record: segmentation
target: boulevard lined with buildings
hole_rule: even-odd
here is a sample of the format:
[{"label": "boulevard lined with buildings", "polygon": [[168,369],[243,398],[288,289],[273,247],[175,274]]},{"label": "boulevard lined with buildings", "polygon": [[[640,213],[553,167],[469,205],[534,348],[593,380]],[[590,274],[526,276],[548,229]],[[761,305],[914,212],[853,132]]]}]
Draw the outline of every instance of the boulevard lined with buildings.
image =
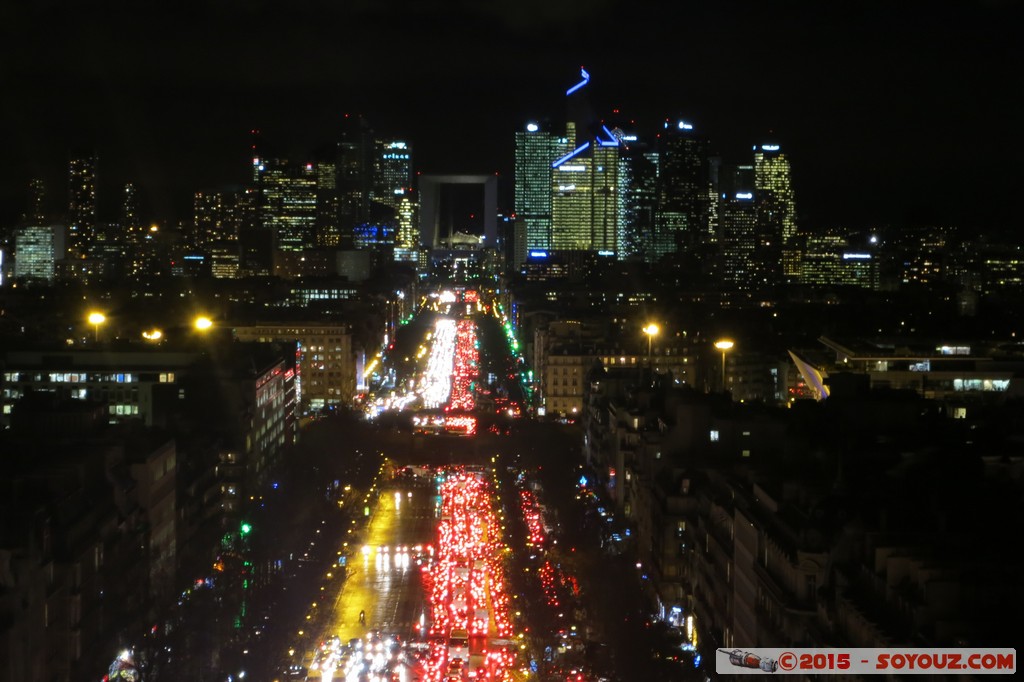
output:
[{"label": "boulevard lined with buildings", "polygon": [[[783,143],[759,139],[742,158],[721,157],[696,123],[669,117],[650,131],[614,110],[599,117],[586,100],[599,81],[583,69],[566,84],[564,125],[538,115],[507,136],[514,147],[514,176],[418,174],[412,141],[376,134],[361,116],[344,117],[327,152],[285,160],[252,130],[245,187],[197,190],[187,221],[144,215],[136,185],[110,186],[97,155],[68,159],[68,194],[31,182],[22,222],[0,226],[0,531],[0,679],[80,679],[141,637],[171,637],[178,621],[167,615],[217,580],[232,596],[211,640],[237,642],[263,615],[250,612],[249,586],[273,584],[302,555],[297,533],[279,538],[290,558],[254,564],[250,521],[278,491],[282,474],[314,450],[345,472],[358,470],[386,444],[413,457],[456,432],[486,460],[528,421],[548,422],[576,439],[574,449],[534,454],[583,471],[579,495],[593,495],[611,520],[601,540],[606,555],[634,559],[651,615],[684,633],[687,656],[729,646],[1012,646],[1018,630],[1002,630],[1009,604],[1020,605],[1019,560],[1000,549],[1021,528],[1024,367],[1024,260],[1022,246],[960,226],[885,226],[870,230],[800,225],[791,157]],[[327,445],[309,441],[317,425],[376,406],[413,404],[426,385],[444,395],[378,428],[368,448],[354,427]],[[358,516],[351,485],[342,475],[313,484],[304,501]],[[439,360],[426,351],[426,338],[454,353]]]}]

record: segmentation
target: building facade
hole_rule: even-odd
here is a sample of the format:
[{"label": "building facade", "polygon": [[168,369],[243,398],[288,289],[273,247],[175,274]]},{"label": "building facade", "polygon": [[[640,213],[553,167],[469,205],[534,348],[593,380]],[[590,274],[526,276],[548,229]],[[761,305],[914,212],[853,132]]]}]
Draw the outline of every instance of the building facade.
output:
[{"label": "building facade", "polygon": [[546,250],[552,249],[552,164],[556,159],[559,147],[557,140],[550,132],[542,130],[538,123],[527,123],[525,130],[515,132],[515,169],[514,210],[517,220],[525,222],[526,243],[527,249]]},{"label": "building facade", "polygon": [[[67,244],[69,260],[73,262],[87,259],[90,254],[90,246],[96,235],[97,225],[97,171],[98,161],[96,157],[85,157],[71,160],[69,166],[69,195]],[[72,265],[72,275],[80,269],[80,265]]]},{"label": "building facade", "polygon": [[327,406],[348,404],[356,393],[355,358],[352,347],[352,335],[350,327],[344,324],[326,324],[310,322],[262,322],[251,325],[233,327],[233,335],[241,341],[255,341],[264,343],[286,341],[297,341],[299,355],[296,385],[300,409],[304,412],[320,410]]},{"label": "building facade", "polygon": [[755,185],[758,214],[758,230],[760,247],[771,252],[766,259],[766,276],[774,278],[777,271],[786,281],[797,281],[800,276],[800,252],[797,235],[796,211],[789,159],[778,144],[762,144],[754,148]]},{"label": "building facade", "polygon": [[15,256],[14,277],[19,279],[30,278],[52,281],[56,273],[56,265],[64,256],[64,226],[55,224],[45,225],[29,225],[16,229],[14,235],[14,250]]}]

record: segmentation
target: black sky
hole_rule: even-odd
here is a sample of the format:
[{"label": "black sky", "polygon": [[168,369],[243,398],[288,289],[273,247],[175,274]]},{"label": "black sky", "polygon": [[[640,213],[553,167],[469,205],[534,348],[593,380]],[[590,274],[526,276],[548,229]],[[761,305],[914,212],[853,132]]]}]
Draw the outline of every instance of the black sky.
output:
[{"label": "black sky", "polygon": [[0,219],[6,225],[23,210],[28,178],[45,178],[56,209],[65,202],[67,158],[74,152],[97,151],[101,159],[101,190],[108,199],[129,179],[139,185],[149,217],[187,218],[191,191],[246,181],[248,130],[254,127],[295,156],[337,139],[337,123],[344,112],[363,112],[379,131],[411,139],[418,170],[425,172],[499,172],[511,178],[513,132],[529,117],[563,117],[562,95],[584,64],[592,76],[589,95],[599,112],[617,107],[651,129],[666,116],[684,115],[709,134],[717,149],[734,158],[770,135],[792,154],[799,212],[808,225],[864,226],[926,222],[1017,230],[1021,169],[1021,11],[1019,2],[645,2],[540,0],[240,2],[178,3],[69,3],[52,1],[0,6],[0,115],[7,159],[0,166]]}]

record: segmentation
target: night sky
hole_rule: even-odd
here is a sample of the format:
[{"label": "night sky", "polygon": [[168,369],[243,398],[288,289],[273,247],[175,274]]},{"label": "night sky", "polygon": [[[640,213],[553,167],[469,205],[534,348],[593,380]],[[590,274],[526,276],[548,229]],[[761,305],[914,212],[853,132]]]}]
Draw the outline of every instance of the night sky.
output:
[{"label": "night sky", "polygon": [[66,203],[66,165],[70,154],[96,151],[101,158],[101,219],[115,219],[116,191],[129,179],[139,186],[146,218],[188,219],[192,191],[243,183],[248,176],[248,129],[260,128],[266,141],[297,158],[337,139],[337,123],[345,112],[365,114],[379,133],[404,137],[414,144],[416,168],[423,172],[500,172],[511,184],[514,131],[530,117],[564,120],[562,95],[584,65],[591,74],[590,97],[598,112],[617,107],[651,132],[666,117],[686,116],[727,159],[737,160],[756,142],[775,139],[791,154],[798,209],[804,225],[861,227],[929,223],[1012,230],[1019,228],[1022,142],[1022,14],[1019,2],[641,2],[545,0],[439,2],[435,0],[336,0],[332,2],[87,3],[49,1],[0,5],[0,109],[5,157],[0,167],[0,226],[9,225],[24,209],[26,183],[34,176],[46,179],[54,211]]}]

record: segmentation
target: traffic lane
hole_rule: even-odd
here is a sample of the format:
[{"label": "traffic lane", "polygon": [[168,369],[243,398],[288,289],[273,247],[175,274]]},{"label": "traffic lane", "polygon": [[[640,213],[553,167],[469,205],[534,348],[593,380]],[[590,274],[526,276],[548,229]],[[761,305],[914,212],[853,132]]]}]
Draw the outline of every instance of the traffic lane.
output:
[{"label": "traffic lane", "polygon": [[[408,637],[423,608],[421,570],[416,561],[415,545],[425,547],[432,542],[435,525],[435,499],[432,488],[398,485],[381,491],[360,545],[353,548],[346,561],[346,576],[340,592],[336,597],[322,639],[337,635],[344,641],[365,636],[372,628]],[[360,611],[365,613],[365,622],[360,622]],[[395,550],[403,547],[408,549],[404,552]]]}]

